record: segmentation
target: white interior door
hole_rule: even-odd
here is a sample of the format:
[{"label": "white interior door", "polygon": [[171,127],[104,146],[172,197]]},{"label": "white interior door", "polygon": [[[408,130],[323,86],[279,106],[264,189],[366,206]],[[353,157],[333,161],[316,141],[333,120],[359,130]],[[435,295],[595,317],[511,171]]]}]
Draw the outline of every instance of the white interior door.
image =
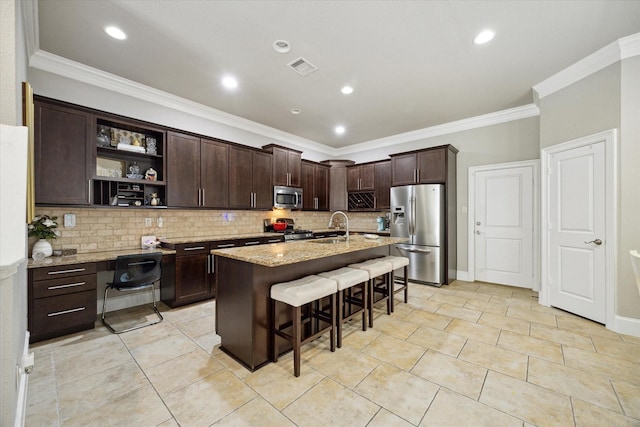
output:
[{"label": "white interior door", "polygon": [[604,324],[606,317],[606,248],[605,141],[600,141],[595,143],[570,149],[553,154],[549,159],[549,208],[548,212],[549,242],[548,260],[550,285],[550,305],[557,307]]},{"label": "white interior door", "polygon": [[507,167],[475,172],[475,192],[474,221],[473,225],[475,258],[475,280],[521,287],[532,288],[534,275],[534,250],[534,211],[533,166]]}]

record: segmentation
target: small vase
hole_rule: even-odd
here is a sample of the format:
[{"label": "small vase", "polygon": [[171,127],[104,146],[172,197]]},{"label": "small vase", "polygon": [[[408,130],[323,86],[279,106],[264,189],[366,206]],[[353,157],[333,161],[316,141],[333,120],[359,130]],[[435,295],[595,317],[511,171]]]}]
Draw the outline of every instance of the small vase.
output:
[{"label": "small vase", "polygon": [[40,259],[45,258],[51,256],[53,251],[50,242],[44,239],[39,239],[34,245],[32,251],[32,257],[35,259]]}]

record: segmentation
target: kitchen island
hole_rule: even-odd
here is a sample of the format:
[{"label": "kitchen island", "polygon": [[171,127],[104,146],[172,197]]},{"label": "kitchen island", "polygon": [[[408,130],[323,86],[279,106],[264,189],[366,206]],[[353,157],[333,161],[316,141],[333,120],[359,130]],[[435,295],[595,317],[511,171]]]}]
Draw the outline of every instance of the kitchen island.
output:
[{"label": "kitchen island", "polygon": [[[372,240],[363,236],[351,236],[348,241],[337,239],[317,239],[257,246],[212,250],[211,254],[215,255],[215,265],[217,276],[216,317],[216,332],[221,338],[221,349],[252,371],[257,369],[271,361],[272,347],[270,336],[272,321],[270,298],[270,289],[273,284],[300,278],[307,275],[328,271],[372,258],[390,255],[390,245],[407,241],[403,238],[379,237]],[[284,317],[288,314],[284,311],[280,314]],[[324,243],[330,240],[338,243]]]}]

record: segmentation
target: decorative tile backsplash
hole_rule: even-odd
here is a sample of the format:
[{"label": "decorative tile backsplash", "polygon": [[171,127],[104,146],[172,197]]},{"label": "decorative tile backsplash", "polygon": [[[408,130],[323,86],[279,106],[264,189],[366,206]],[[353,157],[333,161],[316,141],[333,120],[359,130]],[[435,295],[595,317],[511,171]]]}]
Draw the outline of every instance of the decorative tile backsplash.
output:
[{"label": "decorative tile backsplash", "polygon": [[[47,208],[37,207],[36,215],[44,214],[58,217],[58,230],[61,236],[51,242],[54,249],[76,249],[78,253],[139,248],[142,235],[155,235],[159,237],[177,238],[182,237],[206,237],[242,234],[259,233],[263,232],[263,218],[288,217],[295,219],[296,228],[316,230],[326,229],[331,212],[273,211],[190,210],[166,209],[83,208]],[[382,213],[373,212],[369,213],[348,213],[350,230],[375,231],[377,227],[376,219]],[[76,213],[76,226],[72,228],[64,228],[63,219],[65,213]],[[146,218],[151,218],[152,226],[145,226]],[[30,249],[37,239],[33,237],[29,241]],[[158,218],[162,218],[163,227],[158,227]]]}]

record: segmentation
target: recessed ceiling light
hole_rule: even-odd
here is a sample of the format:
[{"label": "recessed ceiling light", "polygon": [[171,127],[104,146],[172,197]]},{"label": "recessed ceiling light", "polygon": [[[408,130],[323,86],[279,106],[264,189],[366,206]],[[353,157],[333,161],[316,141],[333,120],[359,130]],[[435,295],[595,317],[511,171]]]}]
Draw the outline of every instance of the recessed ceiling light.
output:
[{"label": "recessed ceiling light", "polygon": [[341,92],[346,95],[349,94],[353,93],[354,90],[353,87],[347,85],[341,88]]},{"label": "recessed ceiling light", "polygon": [[228,89],[236,89],[238,86],[238,82],[236,78],[228,75],[223,77],[221,81],[223,86]]},{"label": "recessed ceiling light", "polygon": [[104,28],[104,31],[110,36],[114,38],[119,40],[123,40],[127,38],[127,36],[120,28],[113,26],[108,26]]},{"label": "recessed ceiling light", "polygon": [[335,133],[339,135],[341,135],[345,133],[346,129],[344,126],[339,125],[334,128]]},{"label": "recessed ceiling light", "polygon": [[290,110],[291,114],[297,115],[301,114],[301,109],[295,108],[294,108]]},{"label": "recessed ceiling light", "polygon": [[473,42],[478,45],[484,44],[490,41],[494,38],[495,34],[494,30],[486,29],[481,32],[474,38]]},{"label": "recessed ceiling light", "polygon": [[288,41],[282,40],[276,40],[272,45],[274,50],[279,53],[287,53],[291,51],[291,46]]}]

